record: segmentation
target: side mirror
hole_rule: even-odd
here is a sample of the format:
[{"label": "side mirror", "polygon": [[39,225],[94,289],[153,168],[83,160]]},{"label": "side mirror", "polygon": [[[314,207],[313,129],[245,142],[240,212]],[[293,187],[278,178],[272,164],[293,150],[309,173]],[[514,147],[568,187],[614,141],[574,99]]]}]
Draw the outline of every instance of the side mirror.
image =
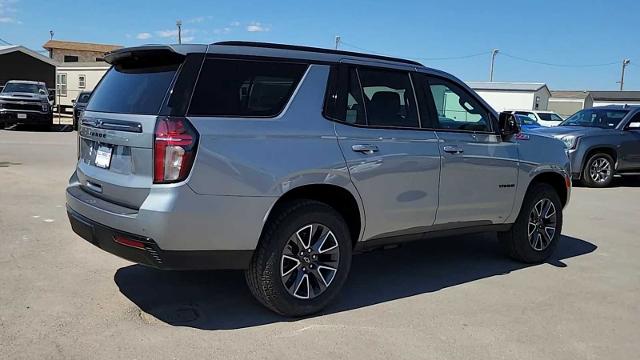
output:
[{"label": "side mirror", "polygon": [[500,134],[504,140],[516,134],[520,133],[520,128],[517,122],[514,114],[509,112],[501,112],[499,115],[499,124]]}]

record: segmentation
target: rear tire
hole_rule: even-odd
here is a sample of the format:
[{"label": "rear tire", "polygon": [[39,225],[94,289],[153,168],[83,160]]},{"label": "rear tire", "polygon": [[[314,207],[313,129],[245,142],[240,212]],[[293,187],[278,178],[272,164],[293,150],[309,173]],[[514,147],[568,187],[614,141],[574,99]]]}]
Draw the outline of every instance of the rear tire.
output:
[{"label": "rear tire", "polygon": [[608,187],[611,183],[613,179],[615,163],[612,157],[605,153],[597,153],[592,155],[585,164],[582,175],[582,181],[587,187],[600,188]]},{"label": "rear tire", "polygon": [[556,190],[547,183],[538,183],[531,186],[526,195],[517,219],[509,231],[499,233],[498,237],[503,249],[507,255],[515,260],[527,263],[540,263],[549,258],[556,248],[561,238],[562,222],[562,204]]},{"label": "rear tire", "polygon": [[320,311],[336,298],[346,279],[351,266],[352,245],[347,224],[339,213],[331,207],[321,202],[309,200],[297,200],[288,203],[277,212],[267,224],[248,270],[245,273],[246,283],[258,301],[271,310],[281,315],[295,317],[309,315]]}]

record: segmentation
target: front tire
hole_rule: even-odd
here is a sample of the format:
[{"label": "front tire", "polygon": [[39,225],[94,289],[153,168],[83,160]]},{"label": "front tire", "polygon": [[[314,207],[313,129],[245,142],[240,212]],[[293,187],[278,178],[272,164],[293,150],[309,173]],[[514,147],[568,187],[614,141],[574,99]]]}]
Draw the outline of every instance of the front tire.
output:
[{"label": "front tire", "polygon": [[609,186],[613,179],[615,162],[610,155],[603,153],[598,153],[591,156],[586,163],[583,170],[582,179],[583,182],[586,186],[596,188],[603,188]]},{"label": "front tire", "polygon": [[557,246],[561,238],[562,223],[563,219],[562,212],[562,204],[556,190],[548,184],[540,183],[533,185],[526,195],[517,219],[510,230],[499,234],[499,239],[502,246],[507,255],[515,260],[527,263],[540,263],[549,258]]},{"label": "front tire", "polygon": [[309,315],[320,311],[336,298],[346,279],[351,265],[352,245],[347,224],[338,212],[324,203],[310,200],[295,200],[282,207],[267,224],[249,268],[245,273],[247,283],[252,293],[260,303],[278,314],[294,317]]}]

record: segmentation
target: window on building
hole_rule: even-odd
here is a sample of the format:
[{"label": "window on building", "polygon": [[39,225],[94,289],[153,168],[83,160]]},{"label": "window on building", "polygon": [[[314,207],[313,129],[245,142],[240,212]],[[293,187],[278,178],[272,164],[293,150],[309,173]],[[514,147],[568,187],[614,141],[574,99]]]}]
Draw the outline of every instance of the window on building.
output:
[{"label": "window on building", "polygon": [[103,62],[105,61],[103,57],[96,57],[95,60],[97,62]]},{"label": "window on building", "polygon": [[65,55],[63,61],[64,62],[77,62],[79,61],[79,57],[77,56],[69,55]]},{"label": "window on building", "polygon": [[86,75],[85,75],[82,74],[78,76],[78,86],[80,89],[84,89],[86,86]]},{"label": "window on building", "polygon": [[60,96],[67,96],[67,74],[65,73],[59,73],[57,74],[56,85],[56,91],[59,97]]}]

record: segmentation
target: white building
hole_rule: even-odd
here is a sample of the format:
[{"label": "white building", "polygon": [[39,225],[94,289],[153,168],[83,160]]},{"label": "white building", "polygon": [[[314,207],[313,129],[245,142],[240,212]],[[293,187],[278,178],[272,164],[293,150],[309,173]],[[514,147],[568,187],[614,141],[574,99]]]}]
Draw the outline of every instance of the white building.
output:
[{"label": "white building", "polygon": [[640,91],[589,91],[593,99],[593,106],[620,105],[640,105]]},{"label": "white building", "polygon": [[542,83],[495,82],[468,82],[467,84],[473,89],[488,103],[498,112],[508,110],[547,110],[549,98],[551,97],[551,93],[546,84]]},{"label": "white building", "polygon": [[73,63],[60,63],[56,70],[57,89],[56,94],[56,103],[60,104],[64,111],[72,106],[72,100],[76,100],[81,91],[92,91],[103,76],[110,67],[109,63],[103,62],[88,62],[84,63],[78,62]]}]

